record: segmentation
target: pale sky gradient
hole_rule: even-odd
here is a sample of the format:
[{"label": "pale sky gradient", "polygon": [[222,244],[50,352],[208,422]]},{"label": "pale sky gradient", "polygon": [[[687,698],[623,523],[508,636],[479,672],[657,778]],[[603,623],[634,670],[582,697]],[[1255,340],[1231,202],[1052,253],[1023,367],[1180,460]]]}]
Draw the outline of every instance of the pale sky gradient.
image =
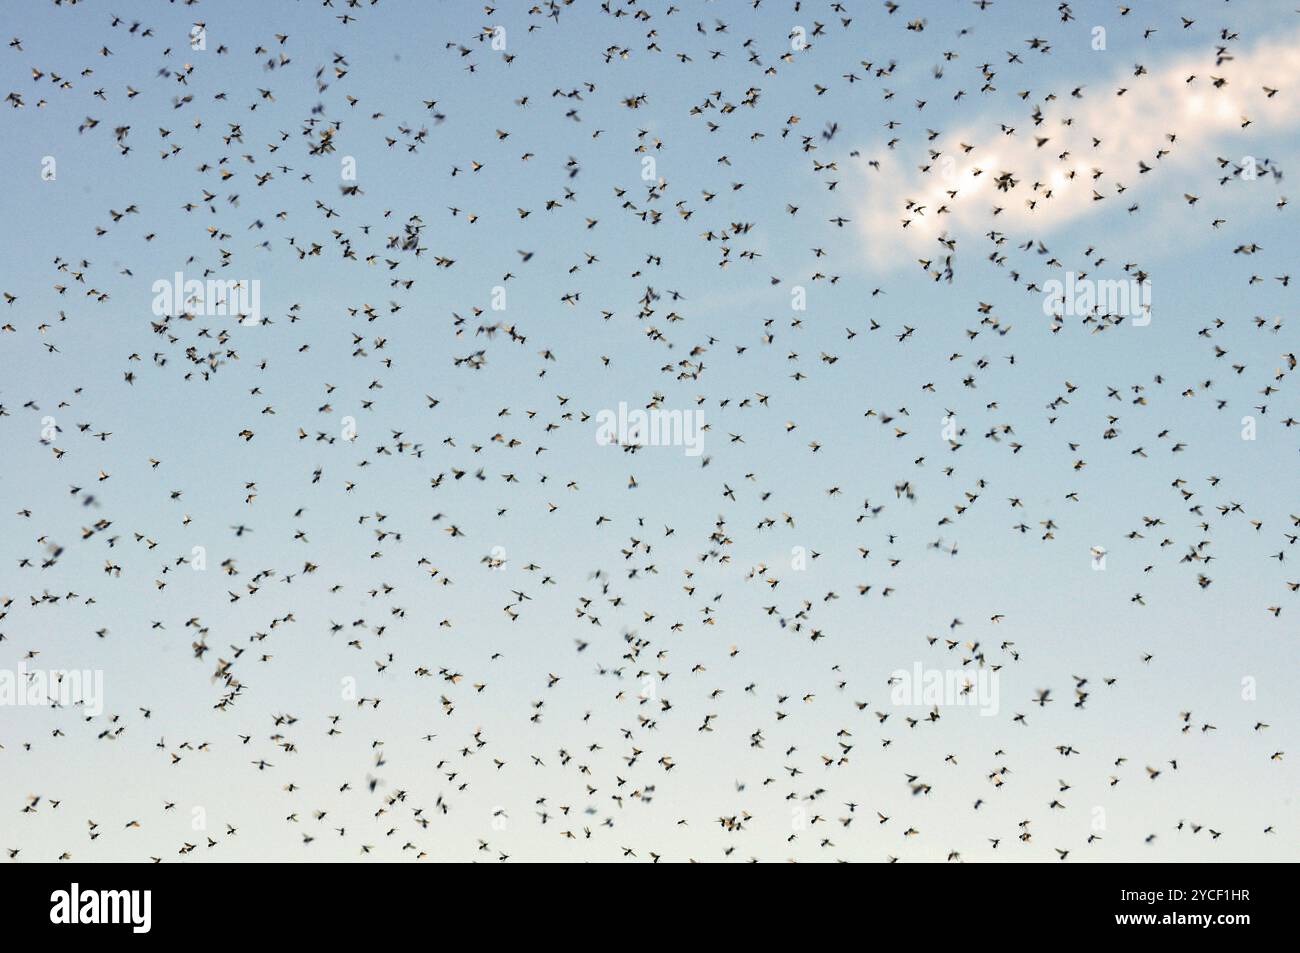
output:
[{"label": "pale sky gradient", "polygon": [[[408,860],[776,860],[983,860],[1156,861],[1297,860],[1297,563],[1297,388],[1284,356],[1300,351],[1294,268],[1295,208],[1287,199],[1300,125],[1300,17],[1278,3],[1070,4],[1070,21],[1046,3],[827,4],[687,2],[564,6],[557,21],[516,4],[251,2],[67,4],[8,2],[1,9],[0,85],[24,104],[0,106],[3,219],[0,400],[0,666],[103,670],[106,714],[86,722],[74,710],[0,709],[0,844],[27,860]],[[1117,280],[1127,265],[1151,275],[1153,322],[1095,330],[1072,317],[1054,334],[1036,287],[1071,270]],[[978,644],[999,677],[1000,714],[954,705],[909,729],[886,684],[895,669],[957,669],[972,653],[943,639]],[[260,281],[264,326],[213,316],[152,328],[153,281],[204,271]],[[660,397],[665,408],[704,410],[706,466],[671,446],[628,453],[595,442],[597,412]],[[973,188],[938,222],[933,155],[974,144],[959,160],[1022,180],[1009,195]],[[1067,145],[1108,196],[1023,205]],[[420,257],[388,245],[413,214],[423,223]],[[243,694],[224,712],[216,659],[231,660]],[[1218,184],[1246,155],[1282,172]],[[931,207],[926,226],[900,228],[909,197]],[[360,196],[339,193],[342,157],[355,158]],[[947,251],[936,239],[955,239],[953,282],[931,279]],[[338,121],[334,152],[308,154],[323,124]],[[790,53],[791,28],[819,24],[811,49]],[[940,433],[949,410],[965,430],[954,453]],[[509,63],[477,34],[504,25]],[[648,153],[664,186],[649,196],[640,161]],[[1073,708],[1074,676],[1088,679],[1088,704]],[[206,24],[206,50],[188,48],[193,22]],[[378,708],[343,699],[347,678]],[[1179,561],[1205,538],[1209,564]],[[206,546],[206,572],[177,563]],[[819,554],[796,572],[793,547]],[[456,362],[482,349],[483,369]]]}]

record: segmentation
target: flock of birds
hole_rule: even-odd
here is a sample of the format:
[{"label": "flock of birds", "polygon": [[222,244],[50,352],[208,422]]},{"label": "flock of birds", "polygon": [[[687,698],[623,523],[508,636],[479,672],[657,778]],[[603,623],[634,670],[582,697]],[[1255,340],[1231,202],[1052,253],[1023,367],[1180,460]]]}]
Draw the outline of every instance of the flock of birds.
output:
[{"label": "flock of birds", "polygon": [[[566,0],[465,9],[390,0],[302,0],[243,17],[215,2],[105,5],[33,1],[0,55],[0,135],[27,151],[4,159],[12,212],[0,307],[0,556],[0,668],[21,674],[102,670],[102,712],[81,699],[0,710],[0,843],[11,861],[368,858],[384,860],[1073,860],[1295,855],[1297,820],[1286,743],[1297,709],[1289,683],[1254,708],[1235,698],[1242,675],[1293,677],[1300,577],[1296,356],[1288,251],[1270,231],[1291,220],[1281,163],[1207,155],[1178,178],[1179,111],[1149,117],[1164,145],[1117,168],[1091,166],[1104,133],[1073,128],[1072,110],[1106,97],[1139,95],[1170,36],[1200,59],[1187,96],[1238,96],[1241,136],[1252,134],[1250,109],[1300,96],[1296,87],[1239,88],[1235,59],[1263,36],[1233,25],[1243,6],[968,3]],[[1144,351],[1130,314],[1043,312],[1044,282],[1067,273],[1175,285],[1197,277],[1130,259],[1116,230],[1050,224],[1078,162],[1089,205],[1136,222],[1168,192],[1187,242],[1213,249],[1235,306],[1171,319],[1153,310],[1162,345]],[[703,452],[594,438],[598,413],[622,404],[648,412],[700,414]],[[1139,57],[1117,90],[1054,65],[1104,14],[1113,58]],[[1110,587],[1064,613],[1128,620],[1124,637],[1052,641],[1050,605],[1103,578]],[[956,696],[901,705],[894,696],[913,668],[959,672]],[[1059,182],[998,164],[1013,142],[1060,161]],[[1240,469],[1236,420],[1249,416],[1275,472]],[[1273,669],[1237,672],[1215,604]],[[1062,551],[1129,506],[1142,514],[1119,538]],[[1205,611],[1185,656],[1148,631]],[[176,272],[201,283],[177,308],[149,304]],[[229,279],[258,282],[261,310],[228,308]],[[867,231],[866,193],[890,207],[883,235]],[[1243,221],[1201,210],[1231,189]],[[415,66],[389,52],[416,37],[426,60]],[[888,170],[902,166],[917,188],[885,192]],[[1009,27],[1024,38],[1010,51],[988,37]],[[1075,573],[1019,579],[1041,562]],[[1230,439],[1190,424],[1225,419]],[[990,677],[1000,698],[970,705]],[[1222,668],[1228,693],[1203,691]],[[969,171],[943,184],[947,159]]]}]

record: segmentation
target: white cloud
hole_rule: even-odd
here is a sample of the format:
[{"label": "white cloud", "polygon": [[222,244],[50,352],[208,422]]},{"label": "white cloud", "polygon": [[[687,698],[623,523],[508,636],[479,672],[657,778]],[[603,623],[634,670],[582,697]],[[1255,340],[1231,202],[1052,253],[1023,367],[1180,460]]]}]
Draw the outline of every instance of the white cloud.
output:
[{"label": "white cloud", "polygon": [[[1217,185],[1217,155],[1241,163],[1243,142],[1259,144],[1261,135],[1300,124],[1300,35],[1265,43],[1216,67],[1213,56],[1187,56],[1136,77],[1131,64],[1101,83],[1090,83],[1080,99],[1072,97],[1066,83],[1056,99],[1043,105],[1043,121],[1035,127],[1029,103],[1015,115],[982,114],[979,119],[904,159],[892,152],[881,158],[879,170],[869,168],[863,179],[863,198],[856,215],[862,235],[877,249],[892,249],[902,261],[918,250],[933,252],[939,234],[963,234],[973,229],[1033,227],[1036,237],[1109,206],[1137,202],[1154,180],[1165,180],[1174,171],[1196,169],[1196,188]],[[1001,192],[996,180],[1010,172],[1016,185]],[[1002,133],[1001,124],[1015,128],[1014,136]],[[932,159],[928,150],[943,151],[939,159]],[[1140,174],[1139,160],[1152,169]],[[1263,87],[1279,90],[1270,98]]]}]

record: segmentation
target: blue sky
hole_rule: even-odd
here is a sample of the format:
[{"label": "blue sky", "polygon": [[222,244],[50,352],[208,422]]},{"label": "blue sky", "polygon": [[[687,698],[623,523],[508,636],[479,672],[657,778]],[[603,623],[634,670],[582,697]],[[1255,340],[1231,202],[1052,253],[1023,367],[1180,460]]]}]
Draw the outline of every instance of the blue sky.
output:
[{"label": "blue sky", "polygon": [[[680,859],[1051,860],[1284,860],[1295,859],[1295,582],[1296,417],[1294,289],[1282,284],[1295,231],[1286,178],[1294,147],[1299,22],[1276,6],[1208,3],[1121,13],[1115,4],[993,4],[848,5],[768,3],[629,6],[570,5],[554,20],[518,8],[393,1],[359,8],[235,0],[219,4],[5,5],[0,83],[25,105],[0,109],[6,252],[0,470],[1,665],[103,671],[106,714],[85,723],[74,710],[6,709],[0,722],[0,836],[23,859],[324,859],[561,860]],[[1044,315],[1042,284],[1068,270],[1125,279],[1125,263],[1150,275],[1152,323],[1107,327]],[[999,678],[999,715],[955,705],[910,729],[889,700],[892,671],[960,669],[976,641]],[[205,272],[259,282],[264,324],[205,314],[154,331],[153,282]],[[671,447],[598,447],[595,414],[653,401],[705,414],[704,459]],[[1086,170],[1028,211],[1029,188],[1078,162]],[[223,712],[215,659],[231,661],[243,693]],[[942,156],[953,156],[959,194],[940,225]],[[413,215],[422,223],[419,257],[389,246]],[[1218,183],[1249,155],[1282,174]],[[946,253],[937,238],[955,239],[952,282],[931,280]],[[1009,195],[979,189],[1004,170],[1024,179]],[[341,195],[343,158],[354,158],[360,195]],[[332,153],[308,154],[323,125],[337,123]],[[950,409],[965,431],[955,452],[940,434]],[[1090,679],[1087,706],[1071,707],[1074,675]],[[509,62],[478,31],[501,25]],[[206,629],[207,656],[195,660],[193,618]],[[48,540],[65,548],[53,566],[38,568]],[[205,546],[207,571],[176,563]],[[645,155],[655,158],[656,194],[641,177]],[[1179,562],[1201,540],[1211,563]],[[819,553],[795,571],[792,548]],[[746,811],[743,832],[716,823]]]}]

